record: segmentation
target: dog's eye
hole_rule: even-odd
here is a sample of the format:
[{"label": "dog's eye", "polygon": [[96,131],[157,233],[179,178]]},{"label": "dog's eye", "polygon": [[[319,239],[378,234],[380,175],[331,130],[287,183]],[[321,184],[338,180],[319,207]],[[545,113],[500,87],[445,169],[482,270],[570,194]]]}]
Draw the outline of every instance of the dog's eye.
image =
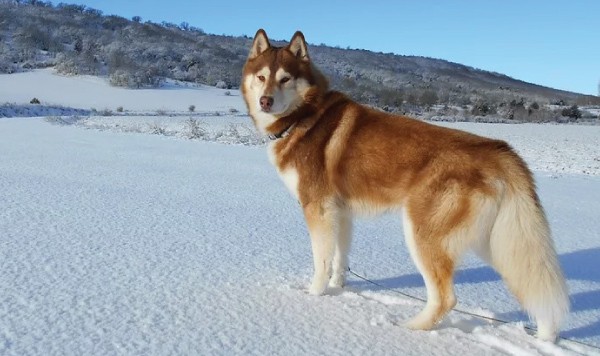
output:
[{"label": "dog's eye", "polygon": [[281,79],[280,82],[282,84],[287,83],[290,79],[289,77],[285,77]]},{"label": "dog's eye", "polygon": [[263,75],[259,76],[258,75],[258,79],[262,82],[266,81],[265,80],[265,76],[261,76]]}]

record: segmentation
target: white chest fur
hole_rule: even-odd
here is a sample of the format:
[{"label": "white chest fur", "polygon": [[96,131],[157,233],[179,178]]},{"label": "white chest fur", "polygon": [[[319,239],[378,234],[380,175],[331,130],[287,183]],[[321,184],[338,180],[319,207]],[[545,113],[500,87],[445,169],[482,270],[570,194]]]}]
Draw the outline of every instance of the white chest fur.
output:
[{"label": "white chest fur", "polygon": [[274,143],[270,143],[268,149],[269,160],[276,168],[280,177],[292,195],[297,199],[299,199],[298,185],[299,181],[299,177],[298,173],[296,169],[291,167],[287,167],[283,170],[278,166],[277,161],[274,150]]}]

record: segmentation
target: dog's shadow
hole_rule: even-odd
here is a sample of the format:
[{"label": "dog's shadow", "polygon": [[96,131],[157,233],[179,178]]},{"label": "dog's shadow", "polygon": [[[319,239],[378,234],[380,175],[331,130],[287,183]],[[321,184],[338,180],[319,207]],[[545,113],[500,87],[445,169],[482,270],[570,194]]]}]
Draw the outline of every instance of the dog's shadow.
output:
[{"label": "dog's shadow", "polygon": [[[567,279],[574,281],[581,281],[600,282],[600,248],[596,247],[559,255],[560,262]],[[365,281],[358,281],[351,283],[355,287],[361,289],[379,290],[388,289],[399,289],[417,287],[423,287],[424,283],[420,274],[410,274],[391,278],[372,280],[380,286],[376,286]],[[457,269],[455,276],[455,285],[498,281],[502,278],[490,267],[475,267],[477,268]],[[590,310],[600,310],[600,289],[591,291],[583,292],[570,295],[571,311],[578,312]],[[600,336],[600,321],[594,320],[591,324],[566,330],[561,334],[565,337],[575,337],[579,338]],[[499,314],[499,318],[505,320],[528,320],[527,316],[520,310],[516,310],[507,313]]]}]

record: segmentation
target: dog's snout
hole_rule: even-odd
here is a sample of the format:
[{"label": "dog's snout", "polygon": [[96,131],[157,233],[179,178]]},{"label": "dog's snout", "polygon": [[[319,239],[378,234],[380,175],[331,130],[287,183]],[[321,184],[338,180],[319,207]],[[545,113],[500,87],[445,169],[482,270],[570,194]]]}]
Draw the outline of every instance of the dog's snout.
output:
[{"label": "dog's snout", "polygon": [[273,97],[269,96],[262,96],[260,99],[260,105],[262,110],[266,112],[270,111],[274,101]]}]

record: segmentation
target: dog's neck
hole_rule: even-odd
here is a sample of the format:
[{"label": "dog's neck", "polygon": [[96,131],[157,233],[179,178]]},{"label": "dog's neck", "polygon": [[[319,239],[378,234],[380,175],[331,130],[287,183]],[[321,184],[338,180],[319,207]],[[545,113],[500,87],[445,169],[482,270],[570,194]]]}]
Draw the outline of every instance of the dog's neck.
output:
[{"label": "dog's neck", "polygon": [[292,123],[289,127],[286,128],[282,131],[278,133],[274,134],[269,134],[268,137],[271,141],[274,141],[289,136],[289,135],[295,127],[296,125],[296,123]]},{"label": "dog's neck", "polygon": [[[265,130],[268,136],[272,140],[277,140],[288,136],[300,126],[305,131],[310,129],[319,119],[328,108],[347,98],[344,94],[334,91],[329,91],[325,93],[315,93],[303,104],[289,114],[278,119],[267,127]],[[324,106],[320,104],[328,103]]]},{"label": "dog's neck", "polygon": [[304,119],[313,115],[316,111],[314,105],[307,103],[305,103],[289,114],[278,119],[266,128],[266,132],[271,140],[275,140],[289,136],[292,132],[298,125],[297,124]]}]

